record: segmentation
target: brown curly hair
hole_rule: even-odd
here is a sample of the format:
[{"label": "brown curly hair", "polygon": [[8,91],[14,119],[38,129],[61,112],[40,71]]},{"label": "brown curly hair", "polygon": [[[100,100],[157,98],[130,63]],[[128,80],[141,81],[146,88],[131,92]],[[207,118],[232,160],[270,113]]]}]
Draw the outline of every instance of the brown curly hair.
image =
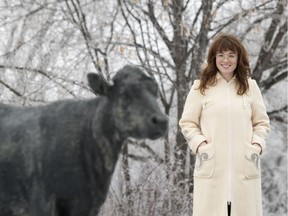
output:
[{"label": "brown curly hair", "polygon": [[199,88],[201,93],[204,95],[206,89],[210,86],[216,85],[217,80],[216,79],[216,75],[218,71],[216,64],[216,54],[219,52],[230,50],[237,53],[237,66],[234,72],[238,87],[237,92],[238,95],[242,95],[246,93],[249,89],[248,79],[251,75],[251,71],[249,65],[248,54],[245,48],[240,40],[236,36],[227,34],[219,34],[214,40],[210,47],[208,52],[207,63],[200,73],[200,83]]}]

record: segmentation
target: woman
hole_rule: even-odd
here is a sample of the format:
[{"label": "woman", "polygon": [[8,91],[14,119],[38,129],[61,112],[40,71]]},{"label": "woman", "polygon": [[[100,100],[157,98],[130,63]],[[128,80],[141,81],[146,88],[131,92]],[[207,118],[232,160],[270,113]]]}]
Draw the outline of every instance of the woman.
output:
[{"label": "woman", "polygon": [[239,39],[233,35],[221,34],[213,42],[208,53],[208,63],[201,72],[200,79],[195,81],[187,97],[182,116],[179,124],[191,150],[196,154],[196,161],[194,171],[194,195],[193,216],[262,216],[261,181],[260,156],[265,150],[265,142],[270,128],[269,121],[259,88],[255,80],[251,79],[247,52]]}]

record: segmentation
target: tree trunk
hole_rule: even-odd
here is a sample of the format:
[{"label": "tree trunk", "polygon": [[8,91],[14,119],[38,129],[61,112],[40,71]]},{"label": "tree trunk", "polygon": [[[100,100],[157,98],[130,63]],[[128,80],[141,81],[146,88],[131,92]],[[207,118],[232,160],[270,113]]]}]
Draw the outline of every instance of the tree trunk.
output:
[{"label": "tree trunk", "polygon": [[126,141],[123,146],[122,153],[122,163],[124,182],[124,199],[127,200],[127,207],[126,212],[127,216],[132,216],[134,215],[133,210],[133,205],[132,194],[130,176],[129,168],[128,153],[128,142]]}]

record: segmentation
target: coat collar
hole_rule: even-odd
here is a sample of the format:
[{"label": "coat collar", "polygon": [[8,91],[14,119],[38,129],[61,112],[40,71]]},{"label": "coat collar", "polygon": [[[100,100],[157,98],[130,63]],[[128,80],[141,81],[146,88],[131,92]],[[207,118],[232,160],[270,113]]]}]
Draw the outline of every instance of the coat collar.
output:
[{"label": "coat collar", "polygon": [[[220,72],[218,70],[216,76],[217,81],[218,79],[222,79],[227,82],[222,76]],[[235,73],[234,75],[230,81],[229,82],[229,83],[233,81],[233,83],[236,79]]]}]

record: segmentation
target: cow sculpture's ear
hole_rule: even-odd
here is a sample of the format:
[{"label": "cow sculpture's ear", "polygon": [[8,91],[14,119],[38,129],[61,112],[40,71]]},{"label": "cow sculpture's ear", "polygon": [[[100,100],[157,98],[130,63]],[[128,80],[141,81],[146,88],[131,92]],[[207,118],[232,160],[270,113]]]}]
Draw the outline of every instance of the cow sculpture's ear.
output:
[{"label": "cow sculpture's ear", "polygon": [[103,95],[107,95],[108,94],[110,90],[112,85],[107,82],[103,77],[97,74],[93,73],[89,73],[87,76],[89,85],[91,89],[92,89],[95,94]]}]

